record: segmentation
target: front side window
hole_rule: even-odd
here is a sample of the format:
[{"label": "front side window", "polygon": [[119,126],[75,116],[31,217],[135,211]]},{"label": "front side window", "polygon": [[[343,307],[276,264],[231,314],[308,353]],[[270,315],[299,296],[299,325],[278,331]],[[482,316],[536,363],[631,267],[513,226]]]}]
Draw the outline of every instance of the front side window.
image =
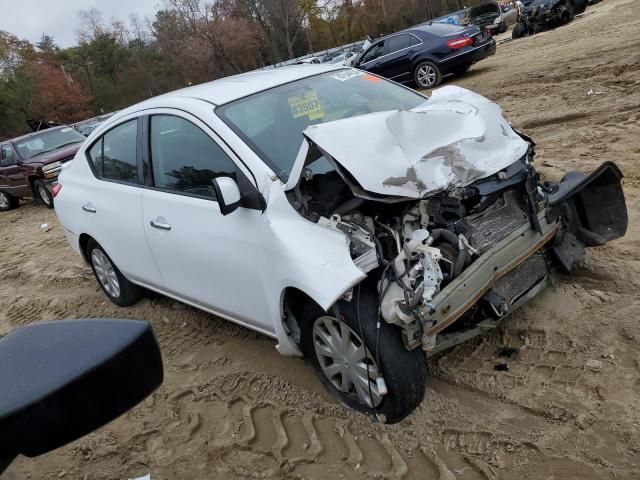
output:
[{"label": "front side window", "polygon": [[[269,167],[286,183],[303,140],[303,132],[308,126],[375,112],[395,110],[408,110],[425,102],[428,98],[409,89],[357,69],[340,69],[301,79],[263,91],[216,108],[216,112]],[[367,141],[363,131],[363,141]]]},{"label": "front side window", "polygon": [[138,120],[134,119],[121,124],[105,133],[89,150],[89,158],[95,171],[100,178],[129,183],[138,183],[137,150],[137,130]]},{"label": "front side window", "polygon": [[215,141],[194,124],[180,117],[168,115],[153,115],[151,121],[150,146],[154,185],[158,188],[216,199],[212,179],[221,176],[228,176],[238,180],[238,168],[231,158],[227,155]]},{"label": "front side window", "polygon": [[383,41],[374,45],[364,54],[360,63],[363,64],[371,61],[379,57],[383,54],[385,42]]},{"label": "front side window", "polygon": [[409,47],[410,43],[411,36],[407,34],[402,34],[389,38],[387,41],[387,54],[393,53],[406,48]]}]

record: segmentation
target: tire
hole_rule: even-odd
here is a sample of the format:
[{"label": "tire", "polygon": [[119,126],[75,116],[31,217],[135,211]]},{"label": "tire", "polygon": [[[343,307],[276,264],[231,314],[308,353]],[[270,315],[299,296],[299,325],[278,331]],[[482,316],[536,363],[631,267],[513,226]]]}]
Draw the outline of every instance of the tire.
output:
[{"label": "tire", "polygon": [[524,36],[526,32],[526,27],[522,22],[518,22],[515,26],[512,31],[512,39],[516,39],[520,38]]},{"label": "tire", "polygon": [[51,193],[47,187],[44,181],[39,179],[34,182],[34,190],[36,197],[43,203],[45,207],[50,208],[54,207],[53,197]]},{"label": "tire", "polygon": [[435,63],[428,61],[423,61],[416,66],[413,76],[414,82],[419,88],[435,88],[441,83],[442,77],[441,71]]},{"label": "tire", "polygon": [[[400,332],[396,327],[380,321],[379,348],[376,356],[376,326],[378,311],[377,294],[365,287],[360,287],[360,323],[357,314],[357,293],[351,302],[340,301],[327,313],[311,301],[303,307],[301,317],[301,345],[304,356],[328,389],[338,400],[350,407],[390,424],[397,423],[408,415],[417,407],[424,397],[426,378],[426,362],[423,352],[419,349],[409,351],[404,347]],[[326,324],[332,325],[343,339],[347,331],[353,354],[346,364],[335,362],[326,353],[330,342],[324,340],[331,331]],[[380,398],[374,378],[377,370],[375,358],[379,360],[380,369],[386,385],[388,393]],[[355,381],[345,388],[346,393],[339,388],[338,384],[343,385],[345,366],[355,380],[359,371],[362,382]],[[369,354],[364,358],[364,348],[355,349],[358,345],[362,346],[362,337]],[[331,378],[325,369],[335,366],[332,371],[339,370]],[[367,375],[371,379],[370,389],[365,387]],[[359,350],[362,361],[354,361],[354,356],[358,355]],[[359,368],[349,367],[348,362],[354,362]],[[368,364],[370,369],[364,370],[363,366]],[[360,393],[355,385],[360,384]]]},{"label": "tire", "polygon": [[0,211],[2,212],[11,210],[17,208],[19,205],[19,199],[14,196],[4,192],[0,192]]},{"label": "tire", "polygon": [[89,261],[97,281],[103,291],[109,298],[112,302],[121,307],[127,307],[138,301],[142,296],[142,289],[128,281],[112,261],[101,246],[95,240],[91,239],[87,242],[86,253],[86,257]]}]

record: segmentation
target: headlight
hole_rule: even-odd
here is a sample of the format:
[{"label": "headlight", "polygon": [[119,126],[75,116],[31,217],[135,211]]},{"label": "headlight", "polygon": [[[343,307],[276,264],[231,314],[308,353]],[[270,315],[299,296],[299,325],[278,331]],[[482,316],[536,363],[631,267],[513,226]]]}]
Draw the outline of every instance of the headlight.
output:
[{"label": "headlight", "polygon": [[42,170],[45,178],[48,179],[56,177],[61,169],[62,166],[61,162],[57,161],[42,167]]},{"label": "headlight", "polygon": [[57,161],[50,164],[46,165],[42,167],[42,171],[45,172],[52,170],[57,169],[61,167],[61,162]]}]

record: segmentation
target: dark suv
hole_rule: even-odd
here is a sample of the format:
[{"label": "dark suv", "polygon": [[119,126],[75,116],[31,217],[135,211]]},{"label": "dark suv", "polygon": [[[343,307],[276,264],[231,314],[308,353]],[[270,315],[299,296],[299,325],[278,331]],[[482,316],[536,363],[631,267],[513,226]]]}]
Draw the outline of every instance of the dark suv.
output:
[{"label": "dark suv", "polygon": [[71,127],[62,126],[33,133],[0,143],[0,211],[5,211],[18,207],[20,197],[38,197],[48,209],[53,207],[53,200],[51,189],[57,182],[57,178],[63,163],[72,159],[85,138],[84,136]]},{"label": "dark suv", "polygon": [[490,33],[474,25],[466,27],[445,23],[430,22],[388,36],[375,42],[354,62],[354,66],[401,83],[414,83],[420,88],[434,88],[440,83],[444,75],[464,72],[473,64],[495,53],[496,44]]}]

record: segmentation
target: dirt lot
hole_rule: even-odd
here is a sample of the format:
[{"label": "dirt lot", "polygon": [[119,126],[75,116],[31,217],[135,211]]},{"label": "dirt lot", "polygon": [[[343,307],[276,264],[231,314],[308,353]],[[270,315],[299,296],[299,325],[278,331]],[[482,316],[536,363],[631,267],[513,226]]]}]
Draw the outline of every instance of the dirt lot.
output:
[{"label": "dirt lot", "polygon": [[145,403],[98,432],[37,460],[19,459],[3,479],[44,478],[125,479],[150,472],[153,479],[254,478],[309,478],[318,479],[378,477],[439,480],[508,479],[640,478],[640,251],[640,38],[640,14],[638,1],[605,0],[569,26],[499,46],[497,55],[475,66],[465,77],[451,80],[500,102],[508,118],[537,141],[537,165],[545,176],[557,179],[570,169],[589,170],[606,160],[617,161],[623,171],[631,224],[625,238],[591,252],[583,266],[513,316],[502,331],[462,346],[430,363],[427,398],[414,414],[396,426],[386,427],[340,407],[330,398],[302,360],[280,357],[269,339],[162,297],[147,299],[124,311],[105,300],[91,274],[66,244],[53,212],[31,203],[0,217],[0,334],[35,320],[103,316],[147,319],[152,322],[165,355],[166,383]]}]

